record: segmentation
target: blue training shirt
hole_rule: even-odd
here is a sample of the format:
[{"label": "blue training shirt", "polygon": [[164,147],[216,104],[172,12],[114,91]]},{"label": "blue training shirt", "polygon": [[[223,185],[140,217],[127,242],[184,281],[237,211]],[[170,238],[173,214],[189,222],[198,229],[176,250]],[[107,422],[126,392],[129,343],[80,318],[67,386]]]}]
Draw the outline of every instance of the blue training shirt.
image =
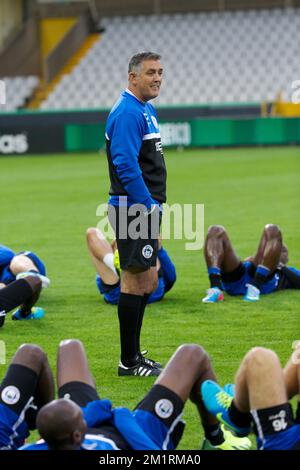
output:
[{"label": "blue training shirt", "polygon": [[138,204],[144,204],[149,210],[152,204],[166,202],[166,172],[157,117],[154,107],[149,102],[142,102],[132,93],[127,89],[122,94],[110,113],[106,124],[106,140],[110,179],[111,183],[109,204],[120,205],[119,196],[127,196],[127,205]]},{"label": "blue training shirt", "polygon": [[[135,450],[161,450],[160,442],[154,442],[148,434],[147,429],[150,425],[154,426],[151,422],[146,425],[144,420],[142,426],[136,418],[138,411],[132,412],[126,408],[120,407],[113,409],[110,401],[106,399],[91,401],[83,410],[83,414],[88,427],[93,428],[99,427],[104,423],[110,421],[115,427],[126,439],[131,448]],[[99,429],[99,434],[91,435],[87,434],[81,448],[83,450],[118,450],[113,441],[102,435]],[[18,450],[47,450],[47,444],[43,442],[22,446]],[[152,413],[145,411],[141,413],[149,415],[158,429],[158,434],[164,434],[160,428],[166,428]],[[167,434],[167,428],[164,433]]]}]

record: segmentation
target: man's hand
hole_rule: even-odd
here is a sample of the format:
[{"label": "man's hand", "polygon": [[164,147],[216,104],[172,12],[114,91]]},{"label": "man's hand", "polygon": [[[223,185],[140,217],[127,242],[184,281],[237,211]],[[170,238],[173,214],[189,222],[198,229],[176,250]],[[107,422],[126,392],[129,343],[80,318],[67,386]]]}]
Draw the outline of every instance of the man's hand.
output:
[{"label": "man's hand", "polygon": [[114,253],[117,249],[117,243],[115,238],[113,241],[112,239],[111,246],[111,247]]}]

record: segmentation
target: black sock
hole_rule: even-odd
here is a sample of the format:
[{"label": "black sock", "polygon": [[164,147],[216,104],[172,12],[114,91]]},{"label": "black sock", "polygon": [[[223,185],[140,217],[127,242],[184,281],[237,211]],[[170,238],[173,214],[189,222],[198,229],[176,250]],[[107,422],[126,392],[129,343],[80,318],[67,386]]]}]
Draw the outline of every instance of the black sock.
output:
[{"label": "black sock", "polygon": [[258,265],[256,269],[255,275],[253,281],[250,283],[259,289],[261,288],[262,284],[264,284],[266,282],[267,278],[270,274],[270,269],[262,265]]},{"label": "black sock", "polygon": [[0,290],[0,311],[4,310],[6,313],[31,299],[33,295],[33,291],[28,282],[24,279],[20,279],[11,283],[4,288]]},{"label": "black sock", "polygon": [[20,315],[22,318],[26,318],[31,312],[31,308],[25,307],[26,306],[21,306],[19,311]]},{"label": "black sock", "polygon": [[222,285],[221,280],[222,282],[221,276],[221,272],[220,268],[216,267],[209,267],[208,270],[209,279],[210,279],[211,288],[217,287],[220,289],[222,289]]},{"label": "black sock", "polygon": [[214,446],[222,444],[224,441],[224,435],[222,431],[219,422],[218,424],[212,425],[203,425],[204,430],[205,434],[205,438]]},{"label": "black sock", "polygon": [[142,325],[144,314],[148,299],[150,295],[151,294],[145,294],[142,299],[140,312],[138,320],[137,330],[136,339],[136,348],[140,353],[140,338]]},{"label": "black sock", "polygon": [[139,356],[139,351],[137,348],[137,337],[140,313],[141,311],[141,304],[143,300],[143,296],[123,293],[121,291],[118,304],[118,313],[120,328],[121,358],[121,363],[127,367],[132,367],[138,362]]},{"label": "black sock", "polygon": [[217,288],[222,289],[221,276],[216,274],[211,274],[209,275],[210,283],[212,288],[215,287],[219,287]]},{"label": "black sock", "polygon": [[242,412],[238,409],[234,403],[234,401],[232,401],[230,406],[228,410],[228,413],[231,420],[237,427],[244,428],[250,427],[252,421],[252,417],[250,412]]}]

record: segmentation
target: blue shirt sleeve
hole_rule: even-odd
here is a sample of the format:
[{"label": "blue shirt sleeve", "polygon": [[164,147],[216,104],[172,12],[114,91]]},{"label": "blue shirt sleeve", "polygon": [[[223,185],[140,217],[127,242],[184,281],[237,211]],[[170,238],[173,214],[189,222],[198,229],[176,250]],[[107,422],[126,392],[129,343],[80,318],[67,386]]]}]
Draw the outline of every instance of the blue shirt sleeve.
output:
[{"label": "blue shirt sleeve", "polygon": [[138,157],[142,143],[144,132],[144,123],[139,117],[139,113],[129,113],[120,113],[116,118],[109,137],[111,141],[110,151],[113,164],[116,168],[116,172],[125,190],[135,203],[139,203],[144,205],[149,209],[154,202],[142,176],[142,172],[138,161]]},{"label": "blue shirt sleeve", "polygon": [[158,257],[160,261],[164,279],[165,283],[165,292],[168,292],[173,286],[176,280],[176,271],[175,266],[172,262],[166,250],[162,247],[158,252]]}]

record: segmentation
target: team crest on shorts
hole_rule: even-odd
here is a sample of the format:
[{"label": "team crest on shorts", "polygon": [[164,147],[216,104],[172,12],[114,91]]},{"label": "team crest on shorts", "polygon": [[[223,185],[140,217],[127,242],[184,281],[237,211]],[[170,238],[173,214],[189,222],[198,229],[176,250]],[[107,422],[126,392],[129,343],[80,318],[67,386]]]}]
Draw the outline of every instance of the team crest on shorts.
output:
[{"label": "team crest on shorts", "polygon": [[151,245],[148,245],[144,246],[142,250],[142,254],[145,259],[149,259],[152,257],[153,251],[153,247]]},{"label": "team crest on shorts", "polygon": [[161,399],[155,403],[155,411],[158,416],[163,419],[165,419],[169,418],[172,414],[174,410],[174,408],[173,404],[170,400],[166,399]]},{"label": "team crest on shorts", "polygon": [[11,385],[4,388],[1,394],[1,397],[2,401],[8,405],[13,405],[17,403],[19,401],[20,397],[20,392],[18,388],[14,386]]}]

